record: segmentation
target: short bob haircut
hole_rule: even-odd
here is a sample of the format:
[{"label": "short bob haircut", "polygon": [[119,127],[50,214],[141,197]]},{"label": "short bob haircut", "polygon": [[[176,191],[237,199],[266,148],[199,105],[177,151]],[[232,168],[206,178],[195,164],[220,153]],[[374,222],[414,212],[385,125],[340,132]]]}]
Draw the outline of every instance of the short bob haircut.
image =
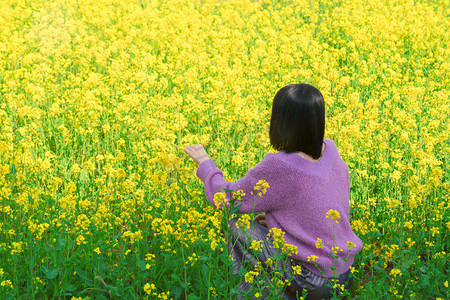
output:
[{"label": "short bob haircut", "polygon": [[270,142],[274,149],[289,153],[302,151],[315,159],[321,158],[325,126],[325,113],[324,100],[320,91],[316,88],[307,84],[291,84],[280,89],[276,94],[273,101],[272,113],[269,132]]}]

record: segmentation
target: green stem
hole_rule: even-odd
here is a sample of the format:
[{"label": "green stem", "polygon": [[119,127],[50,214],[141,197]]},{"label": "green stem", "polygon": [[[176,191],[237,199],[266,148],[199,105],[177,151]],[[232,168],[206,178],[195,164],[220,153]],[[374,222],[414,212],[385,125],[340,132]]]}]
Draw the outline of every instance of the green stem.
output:
[{"label": "green stem", "polygon": [[212,299],[211,298],[211,294],[210,285],[211,277],[210,264],[210,260],[208,260],[208,298],[207,296],[208,300]]},{"label": "green stem", "polygon": [[332,245],[333,244],[332,248],[333,256],[333,267],[334,277],[336,277],[336,259],[334,254],[335,240],[335,222],[333,219],[333,241]]},{"label": "green stem", "polygon": [[183,263],[182,265],[183,277],[184,283],[186,287],[185,294],[184,292],[185,300],[189,299],[188,298],[188,293],[187,286],[188,288],[187,282],[187,278],[186,269],[185,264],[184,266],[185,260],[184,249],[182,241],[180,241],[181,250]]},{"label": "green stem", "polygon": [[[30,283],[31,281],[31,286],[32,296],[34,296],[34,290],[33,279],[34,275],[33,270],[34,265],[33,254],[32,256],[33,252],[32,250],[28,252],[30,252],[30,274],[31,278]],[[31,243],[30,241],[28,245],[31,245]]]}]

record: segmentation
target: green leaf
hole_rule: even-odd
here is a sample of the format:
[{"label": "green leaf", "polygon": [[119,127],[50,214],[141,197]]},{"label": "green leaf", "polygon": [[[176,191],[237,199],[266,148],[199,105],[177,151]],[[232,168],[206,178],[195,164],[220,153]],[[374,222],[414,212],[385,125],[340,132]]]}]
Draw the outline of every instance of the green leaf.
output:
[{"label": "green leaf", "polygon": [[54,269],[50,269],[45,266],[43,266],[42,265],[41,270],[47,278],[48,279],[54,279],[58,276],[59,272],[59,268]]},{"label": "green leaf", "polygon": [[375,291],[374,291],[372,282],[370,282],[365,285],[365,287],[367,296],[369,296],[373,299],[375,299],[376,293],[375,295]]},{"label": "green leaf", "polygon": [[77,268],[75,268],[75,271],[77,275],[85,281],[85,283],[89,285],[90,286],[94,286],[94,281],[88,278],[86,272],[81,269]]},{"label": "green leaf", "polygon": [[95,299],[103,300],[107,300],[108,298],[104,295],[100,293],[98,293],[95,295]]},{"label": "green leaf", "polygon": [[146,261],[141,259],[138,259],[137,262],[137,267],[138,267],[140,271],[145,271],[146,269]]},{"label": "green leaf", "polygon": [[73,284],[67,284],[69,285],[65,286],[64,290],[68,292],[77,290],[77,286]]},{"label": "green leaf", "polygon": [[206,261],[210,259],[210,257],[205,255],[203,255],[199,257],[199,260]]},{"label": "green leaf", "polygon": [[116,296],[120,297],[121,295],[118,288],[115,286],[111,285],[107,285],[107,289],[109,289],[112,293],[115,297]]},{"label": "green leaf", "polygon": [[411,259],[409,260],[405,263],[403,264],[401,270],[402,268],[402,272],[406,272],[413,263],[414,263],[415,259]]},{"label": "green leaf", "polygon": [[116,286],[110,285],[108,283],[107,288],[113,290],[118,290],[118,288]]},{"label": "green leaf", "polygon": [[181,279],[177,274],[173,273],[171,274],[171,278],[175,280],[177,283],[181,283],[182,281]]},{"label": "green leaf", "polygon": [[173,298],[178,299],[179,299],[183,290],[180,285],[179,287],[178,285],[176,286],[172,286],[171,291],[171,296],[174,295],[175,297]]},{"label": "green leaf", "polygon": [[57,242],[56,249],[58,251],[60,251],[64,246],[66,242],[67,241],[63,238],[59,238]]},{"label": "green leaf", "polygon": [[185,284],[187,283],[181,282],[180,283],[180,284],[182,287],[184,289],[188,291],[189,291],[189,285]]},{"label": "green leaf", "polygon": [[207,265],[205,264],[203,264],[202,267],[202,274],[206,287],[208,284],[208,273],[209,269]]},{"label": "green leaf", "polygon": [[232,208],[230,212],[230,214],[234,214],[235,213],[239,210],[242,205],[242,203],[240,204],[239,205]]}]

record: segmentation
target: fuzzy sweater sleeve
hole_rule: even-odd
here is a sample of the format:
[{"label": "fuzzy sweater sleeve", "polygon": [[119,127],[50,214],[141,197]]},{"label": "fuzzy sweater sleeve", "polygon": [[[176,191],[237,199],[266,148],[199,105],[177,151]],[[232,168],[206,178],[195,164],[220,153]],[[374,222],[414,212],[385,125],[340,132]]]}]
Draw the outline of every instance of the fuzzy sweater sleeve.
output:
[{"label": "fuzzy sweater sleeve", "polygon": [[[198,168],[196,174],[204,183],[206,197],[211,204],[215,207],[214,196],[217,192],[221,192],[225,189],[229,189],[235,192],[240,190],[245,194],[237,204],[242,204],[237,213],[267,212],[276,208],[276,202],[277,192],[280,188],[280,184],[277,182],[277,164],[282,163],[273,158],[273,154],[267,154],[265,158],[257,165],[248,171],[244,177],[235,182],[226,181],[223,176],[223,172],[216,166],[213,160],[208,160],[201,163]],[[255,187],[259,180],[265,180],[269,185],[269,187],[264,195],[258,197],[258,191],[255,191]],[[227,193],[227,201],[229,201],[229,193]]]}]

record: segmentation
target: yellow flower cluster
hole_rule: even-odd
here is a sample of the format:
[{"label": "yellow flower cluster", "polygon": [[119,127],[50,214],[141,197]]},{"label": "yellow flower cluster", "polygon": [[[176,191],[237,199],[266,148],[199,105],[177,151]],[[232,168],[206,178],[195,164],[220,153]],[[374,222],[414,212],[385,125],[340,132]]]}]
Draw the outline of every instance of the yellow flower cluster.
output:
[{"label": "yellow flower cluster", "polygon": [[324,246],[323,241],[319,238],[317,238],[316,243],[316,248],[318,249],[322,249]]},{"label": "yellow flower cluster", "polygon": [[296,246],[292,245],[293,244],[284,243],[281,249],[281,253],[290,254],[298,254],[298,250]]},{"label": "yellow flower cluster", "polygon": [[133,244],[138,241],[142,239],[143,238],[141,229],[135,232],[134,233],[130,231],[125,231],[123,234],[123,238],[125,239],[129,239],[129,241],[132,245]]},{"label": "yellow flower cluster", "polygon": [[402,276],[402,274],[400,270],[395,268],[393,269],[389,272],[389,275],[393,276],[394,278],[398,276]]},{"label": "yellow flower cluster", "polygon": [[244,198],[245,194],[242,190],[238,190],[233,193],[233,197],[238,201],[240,201],[242,198],[243,196]]},{"label": "yellow flower cluster", "polygon": [[217,291],[215,287],[210,287],[209,290],[210,288],[213,297],[218,297]]},{"label": "yellow flower cluster", "polygon": [[254,191],[258,193],[257,194],[258,196],[262,196],[266,193],[268,188],[269,188],[269,184],[264,180],[259,180],[256,184],[254,188]]},{"label": "yellow flower cluster", "polygon": [[244,231],[245,227],[246,229],[250,229],[250,223],[251,219],[250,215],[246,214],[242,215],[241,215],[237,221],[236,225],[238,229],[239,228],[242,228]]},{"label": "yellow flower cluster", "polygon": [[150,285],[150,283],[146,283],[143,288],[146,294],[148,295],[157,296],[156,288],[155,284],[151,283]]},{"label": "yellow flower cluster", "polygon": [[284,238],[285,232],[278,228],[271,228],[267,236],[267,240],[272,240],[273,246],[276,249],[281,249],[282,247],[285,243],[285,239]]},{"label": "yellow flower cluster", "polygon": [[253,240],[250,245],[249,248],[250,249],[254,250],[258,252],[262,251],[262,245],[263,247],[262,242],[264,242],[260,240],[260,241]]},{"label": "yellow flower cluster", "polygon": [[10,255],[20,254],[23,250],[22,246],[27,244],[24,242],[12,242],[10,247],[11,249]]},{"label": "yellow flower cluster", "polygon": [[307,261],[310,262],[315,262],[317,260],[318,256],[314,255],[310,255],[307,257]]},{"label": "yellow flower cluster", "polygon": [[245,281],[245,282],[249,283],[253,283],[254,282],[254,278],[259,275],[259,272],[251,270],[247,272],[244,277]]},{"label": "yellow flower cluster", "polygon": [[340,215],[340,213],[338,211],[331,209],[326,213],[326,218],[329,219],[333,220],[337,225],[338,221],[337,220],[341,218]]},{"label": "yellow flower cluster", "polygon": [[296,265],[298,266],[293,266],[292,269],[294,270],[294,274],[299,275],[301,275],[302,270],[301,266],[300,266]]},{"label": "yellow flower cluster", "polygon": [[12,280],[3,280],[0,284],[3,287],[7,287],[11,289],[13,289],[13,285],[11,281]]},{"label": "yellow flower cluster", "polygon": [[356,245],[355,243],[349,241],[346,243],[346,247],[350,249],[354,248]]},{"label": "yellow flower cluster", "polygon": [[215,193],[214,196],[213,200],[215,205],[217,209],[221,209],[227,204],[226,193],[224,192],[217,192],[219,193]]}]

